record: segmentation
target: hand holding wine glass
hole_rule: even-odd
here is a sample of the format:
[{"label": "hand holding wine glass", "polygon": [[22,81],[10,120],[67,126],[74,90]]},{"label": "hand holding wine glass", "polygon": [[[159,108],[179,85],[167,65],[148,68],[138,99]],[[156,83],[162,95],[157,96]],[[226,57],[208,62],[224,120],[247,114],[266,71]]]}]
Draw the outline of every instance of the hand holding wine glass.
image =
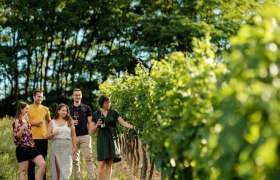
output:
[{"label": "hand holding wine glass", "polygon": [[42,125],[44,120],[44,116],[42,116],[38,122],[37,125],[39,127],[43,126]]},{"label": "hand holding wine glass", "polygon": [[74,118],[73,122],[74,120],[74,125],[78,125],[78,120],[79,116],[78,112],[74,112]]},{"label": "hand holding wine glass", "polygon": [[27,128],[27,123],[24,119],[22,122],[22,128],[25,129]]},{"label": "hand holding wine glass", "polygon": [[105,128],[106,127],[105,122],[105,118],[104,117],[100,117],[100,121],[102,122],[100,125],[101,128]]},{"label": "hand holding wine glass", "polygon": [[59,134],[60,128],[59,127],[55,129],[57,130],[54,131],[54,134],[55,136]]}]

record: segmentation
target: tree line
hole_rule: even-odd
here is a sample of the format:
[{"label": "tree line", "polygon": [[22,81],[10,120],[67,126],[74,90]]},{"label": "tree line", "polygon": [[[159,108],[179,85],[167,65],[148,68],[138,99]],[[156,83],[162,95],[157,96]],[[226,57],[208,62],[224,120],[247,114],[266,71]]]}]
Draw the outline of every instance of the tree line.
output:
[{"label": "tree line", "polygon": [[49,105],[54,101],[67,101],[66,97],[74,87],[82,88],[87,102],[91,104],[99,90],[98,85],[106,80],[109,76],[121,77],[125,71],[134,74],[134,69],[139,61],[146,67],[151,68],[151,59],[161,59],[169,53],[176,51],[189,52],[193,51],[192,39],[203,37],[207,33],[211,34],[211,43],[215,44],[217,49],[216,53],[222,57],[222,51],[229,46],[228,38],[236,32],[242,24],[251,22],[251,18],[260,2],[256,1],[235,0],[230,2],[221,0],[217,1],[183,1],[169,0],[165,1],[159,0],[152,1],[140,0],[111,0],[107,1],[99,0],[95,1],[85,0],[74,1],[54,0],[42,0],[34,1],[30,0],[18,1],[2,0],[0,4],[0,40],[0,85],[2,90],[0,95],[1,99],[0,105],[3,110],[0,115],[12,114],[12,108],[17,101],[22,99],[26,100],[34,89],[40,89],[44,91],[46,96],[45,104]]}]

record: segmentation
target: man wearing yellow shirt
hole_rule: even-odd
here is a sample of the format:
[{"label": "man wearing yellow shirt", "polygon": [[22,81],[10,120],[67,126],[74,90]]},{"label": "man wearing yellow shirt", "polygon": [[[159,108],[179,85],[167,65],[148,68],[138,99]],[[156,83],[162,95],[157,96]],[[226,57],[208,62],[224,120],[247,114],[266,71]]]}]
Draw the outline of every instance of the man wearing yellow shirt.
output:
[{"label": "man wearing yellow shirt", "polygon": [[[45,159],[46,159],[48,147],[48,141],[46,137],[47,133],[47,122],[51,121],[50,113],[49,109],[45,106],[41,104],[43,100],[43,92],[40,90],[35,90],[33,93],[33,104],[29,105],[29,108],[28,117],[31,124],[32,135],[36,146],[44,158]],[[28,180],[35,180],[35,164],[31,161],[29,162],[28,175]],[[45,180],[46,178],[46,174],[45,172],[44,179]]]}]

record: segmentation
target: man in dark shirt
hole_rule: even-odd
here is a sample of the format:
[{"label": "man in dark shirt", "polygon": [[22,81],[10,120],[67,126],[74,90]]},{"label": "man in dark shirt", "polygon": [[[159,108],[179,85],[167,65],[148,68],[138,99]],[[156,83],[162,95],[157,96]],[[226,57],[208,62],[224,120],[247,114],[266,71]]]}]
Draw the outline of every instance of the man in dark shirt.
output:
[{"label": "man in dark shirt", "polygon": [[92,157],[92,143],[90,133],[90,129],[92,121],[92,112],[89,106],[81,103],[82,95],[82,93],[80,89],[74,89],[72,93],[73,102],[69,107],[70,113],[74,120],[75,129],[77,138],[77,151],[78,152],[73,155],[73,170],[74,178],[75,180],[82,179],[81,175],[80,166],[80,152],[81,150],[85,159],[88,176],[88,180],[95,180],[96,178],[95,169]]}]

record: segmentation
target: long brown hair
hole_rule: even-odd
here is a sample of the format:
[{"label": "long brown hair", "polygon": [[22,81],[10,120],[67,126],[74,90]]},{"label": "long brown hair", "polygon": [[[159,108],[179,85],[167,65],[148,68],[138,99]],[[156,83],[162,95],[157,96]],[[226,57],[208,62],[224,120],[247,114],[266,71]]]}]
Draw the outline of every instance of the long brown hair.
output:
[{"label": "long brown hair", "polygon": [[65,117],[64,118],[66,121],[68,125],[68,127],[72,127],[73,123],[73,120],[69,112],[69,109],[67,105],[62,103],[58,105],[56,109],[56,113],[55,111],[54,118],[52,119],[56,119],[60,116],[59,115],[58,111],[61,110],[62,107],[66,107],[67,111],[67,113]]},{"label": "long brown hair", "polygon": [[16,119],[18,119],[20,124],[22,123],[22,118],[21,117],[22,113],[21,115],[21,110],[27,107],[29,105],[27,103],[23,102],[19,102],[18,106],[17,107],[15,118]]}]

